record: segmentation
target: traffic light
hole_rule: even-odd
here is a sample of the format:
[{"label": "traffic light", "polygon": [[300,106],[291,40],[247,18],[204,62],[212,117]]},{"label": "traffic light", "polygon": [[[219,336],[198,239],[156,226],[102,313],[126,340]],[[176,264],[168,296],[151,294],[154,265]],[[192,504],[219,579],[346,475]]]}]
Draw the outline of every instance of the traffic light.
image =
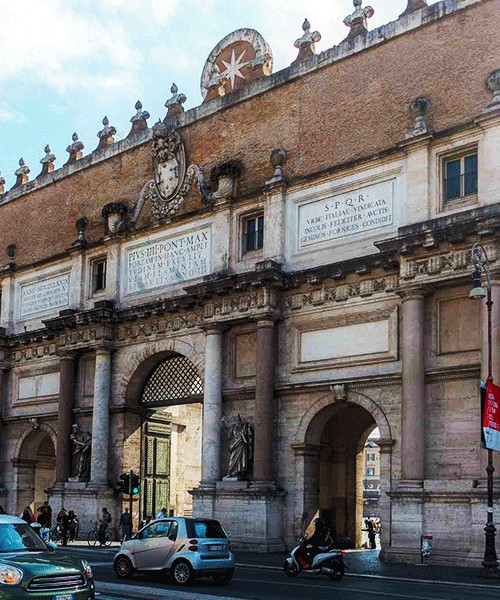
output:
[{"label": "traffic light", "polygon": [[129,494],[130,492],[130,474],[128,473],[123,473],[119,476],[119,480],[117,485],[118,491],[123,493],[125,494]]},{"label": "traffic light", "polygon": [[132,471],[130,473],[130,487],[131,493],[132,495],[136,495],[140,493],[140,476]]}]

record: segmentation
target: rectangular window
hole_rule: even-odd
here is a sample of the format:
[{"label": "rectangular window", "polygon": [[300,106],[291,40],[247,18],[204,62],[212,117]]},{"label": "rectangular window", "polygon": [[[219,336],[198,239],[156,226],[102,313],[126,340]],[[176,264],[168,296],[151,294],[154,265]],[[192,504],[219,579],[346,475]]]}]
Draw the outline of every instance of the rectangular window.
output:
[{"label": "rectangular window", "polygon": [[263,247],[264,221],[264,215],[258,215],[244,220],[243,225],[243,253],[252,252],[252,251],[261,250]]},{"label": "rectangular window", "polygon": [[370,468],[366,468],[366,476],[374,476],[375,474],[375,470],[376,469],[368,467]]},{"label": "rectangular window", "polygon": [[371,461],[375,461],[375,454],[373,453],[369,453],[368,456],[368,460]]},{"label": "rectangular window", "polygon": [[477,151],[475,151],[444,160],[444,197],[445,201],[451,201],[476,195],[478,190],[478,160]]},{"label": "rectangular window", "polygon": [[95,293],[104,290],[106,287],[106,259],[100,259],[92,262],[92,292]]}]

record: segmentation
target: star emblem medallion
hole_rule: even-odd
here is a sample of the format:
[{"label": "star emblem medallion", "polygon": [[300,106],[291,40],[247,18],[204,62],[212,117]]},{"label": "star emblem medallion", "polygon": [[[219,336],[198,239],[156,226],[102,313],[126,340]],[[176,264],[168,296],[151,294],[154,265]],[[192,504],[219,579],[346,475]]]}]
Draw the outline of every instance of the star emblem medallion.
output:
[{"label": "star emblem medallion", "polygon": [[246,62],[243,62],[243,58],[246,53],[246,49],[236,58],[235,52],[234,47],[232,50],[231,61],[229,62],[222,60],[222,62],[227,69],[221,73],[222,76],[226,76],[231,82],[231,89],[234,89],[235,78],[238,77],[245,79],[245,76],[241,73],[241,69],[245,66]]}]

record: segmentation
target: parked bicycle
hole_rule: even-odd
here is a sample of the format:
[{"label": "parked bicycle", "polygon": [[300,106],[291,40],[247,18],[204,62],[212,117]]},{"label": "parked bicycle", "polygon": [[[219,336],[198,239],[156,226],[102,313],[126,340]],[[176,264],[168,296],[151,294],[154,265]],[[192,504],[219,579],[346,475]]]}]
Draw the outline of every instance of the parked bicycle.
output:
[{"label": "parked bicycle", "polygon": [[[87,542],[90,547],[95,547],[96,545],[100,545],[99,526],[97,522],[96,522],[93,527],[89,532],[87,536]],[[104,533],[104,546],[109,547],[113,540],[113,535],[111,530],[107,529]]]}]

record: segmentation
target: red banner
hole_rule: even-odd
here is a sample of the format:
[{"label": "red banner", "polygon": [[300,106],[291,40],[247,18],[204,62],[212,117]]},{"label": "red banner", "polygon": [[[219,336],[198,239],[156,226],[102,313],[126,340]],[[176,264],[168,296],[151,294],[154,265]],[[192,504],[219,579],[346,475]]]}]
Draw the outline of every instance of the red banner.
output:
[{"label": "red banner", "polygon": [[493,450],[500,450],[500,387],[488,381],[486,384],[486,395],[484,405],[482,422],[486,448]]}]

